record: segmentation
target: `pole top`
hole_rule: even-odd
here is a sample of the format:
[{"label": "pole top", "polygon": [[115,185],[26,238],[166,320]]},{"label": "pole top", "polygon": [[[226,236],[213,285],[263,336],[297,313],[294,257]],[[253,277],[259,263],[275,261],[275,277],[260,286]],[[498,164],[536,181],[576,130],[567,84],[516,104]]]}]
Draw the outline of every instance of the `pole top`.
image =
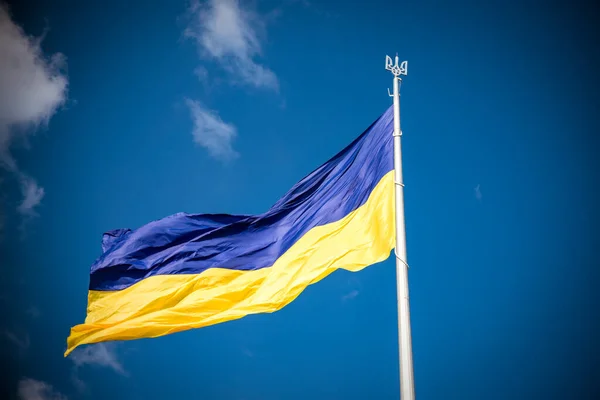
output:
[{"label": "pole top", "polygon": [[407,75],[407,61],[403,61],[399,66],[399,59],[397,54],[396,53],[395,60],[395,64],[393,61],[391,57],[386,55],[386,70],[387,70],[391,71],[393,75],[397,78],[401,75]]}]

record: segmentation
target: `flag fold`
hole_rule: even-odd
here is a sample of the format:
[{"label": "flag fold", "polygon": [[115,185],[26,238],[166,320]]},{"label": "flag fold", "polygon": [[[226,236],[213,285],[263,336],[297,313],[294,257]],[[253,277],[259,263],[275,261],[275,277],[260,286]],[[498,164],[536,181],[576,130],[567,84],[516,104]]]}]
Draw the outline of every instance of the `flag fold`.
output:
[{"label": "flag fold", "polygon": [[79,345],[115,340],[126,340],[155,337],[238,319],[250,314],[275,312],[293,301],[307,286],[320,280],[337,269],[357,271],[388,258],[395,244],[393,149],[393,113],[391,107],[364,132],[342,151],[301,180],[267,211],[259,215],[197,214],[179,213],[151,222],[136,229],[118,229],[103,234],[102,253],[91,267],[87,312],[84,323],[73,327],[67,340],[66,356]]}]

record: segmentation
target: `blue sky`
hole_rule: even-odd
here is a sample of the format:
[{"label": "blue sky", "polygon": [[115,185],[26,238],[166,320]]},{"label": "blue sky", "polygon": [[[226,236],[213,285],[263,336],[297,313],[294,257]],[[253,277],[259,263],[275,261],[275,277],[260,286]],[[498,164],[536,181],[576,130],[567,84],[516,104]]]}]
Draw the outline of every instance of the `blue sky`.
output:
[{"label": "blue sky", "polygon": [[420,1],[351,3],[304,1],[204,2],[164,1],[53,2],[22,0],[0,14],[0,203],[1,299],[0,352],[4,366],[3,397],[19,399],[315,399],[397,399],[399,395],[394,259],[357,273],[337,272],[310,288],[284,310],[161,338],[88,346],[63,359],[68,328],[84,321],[89,267],[98,255],[103,231],[136,226],[176,212],[262,213],[287,189],[350,142],[390,105],[391,75],[383,68],[386,53],[408,60],[408,73],[401,90],[407,236],[416,392],[419,399],[515,399],[592,398],[592,377],[598,375],[592,361],[598,354],[592,333],[596,296],[590,283],[598,277],[594,220],[598,163],[592,149],[598,145],[598,79],[591,68],[599,62],[590,6],[530,1]]}]

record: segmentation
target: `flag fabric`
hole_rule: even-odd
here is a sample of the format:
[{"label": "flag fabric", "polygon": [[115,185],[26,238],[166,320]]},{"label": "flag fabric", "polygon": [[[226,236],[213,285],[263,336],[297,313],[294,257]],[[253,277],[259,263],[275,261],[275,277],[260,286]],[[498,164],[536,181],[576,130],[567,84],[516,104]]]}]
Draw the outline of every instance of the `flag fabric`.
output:
[{"label": "flag fabric", "polygon": [[135,230],[119,229],[105,233],[102,242],[102,253],[91,267],[87,311],[84,323],[73,327],[67,340],[66,356],[79,345],[108,341],[150,338],[238,319],[250,314],[275,312],[293,301],[307,286],[319,281],[337,269],[357,271],[388,258],[395,244],[393,146],[393,113],[391,107],[347,147],[296,184],[263,215],[194,214],[179,213],[144,225]]}]

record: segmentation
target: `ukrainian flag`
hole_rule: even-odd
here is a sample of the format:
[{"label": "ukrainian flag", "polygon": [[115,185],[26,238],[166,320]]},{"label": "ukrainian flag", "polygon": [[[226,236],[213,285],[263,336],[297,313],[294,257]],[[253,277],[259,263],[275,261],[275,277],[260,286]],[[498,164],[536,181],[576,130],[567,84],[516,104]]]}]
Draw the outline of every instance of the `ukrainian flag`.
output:
[{"label": "ukrainian flag", "polygon": [[319,281],[337,269],[357,271],[388,258],[395,244],[393,145],[393,113],[391,107],[346,148],[300,181],[263,215],[192,214],[180,213],[149,223],[135,230],[121,229],[105,233],[102,242],[102,254],[91,267],[86,322],[72,328],[67,341],[66,356],[79,345],[108,341],[150,338],[238,319],[250,314],[275,312],[293,301],[307,286]]}]

